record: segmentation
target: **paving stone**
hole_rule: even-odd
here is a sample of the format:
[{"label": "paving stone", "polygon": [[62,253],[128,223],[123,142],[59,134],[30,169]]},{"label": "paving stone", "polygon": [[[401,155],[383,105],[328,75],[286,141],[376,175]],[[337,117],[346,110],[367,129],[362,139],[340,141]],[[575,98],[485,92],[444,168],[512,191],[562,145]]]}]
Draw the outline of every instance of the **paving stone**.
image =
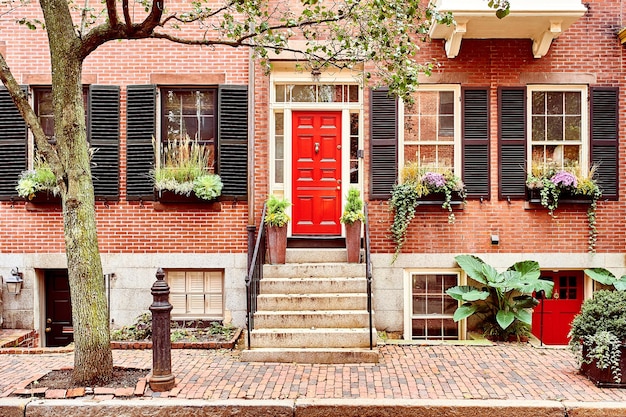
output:
[{"label": "paving stone", "polygon": [[134,394],[135,388],[131,387],[126,387],[122,388],[119,388],[115,389],[114,393],[115,397],[130,397],[134,396]]},{"label": "paving stone", "polygon": [[45,393],[45,398],[48,399],[62,399],[66,398],[66,390],[64,389],[48,389]]},{"label": "paving stone", "polygon": [[77,387],[75,388],[71,388],[67,390],[66,397],[69,398],[73,398],[82,397],[85,395],[85,391],[86,391],[85,387]]}]

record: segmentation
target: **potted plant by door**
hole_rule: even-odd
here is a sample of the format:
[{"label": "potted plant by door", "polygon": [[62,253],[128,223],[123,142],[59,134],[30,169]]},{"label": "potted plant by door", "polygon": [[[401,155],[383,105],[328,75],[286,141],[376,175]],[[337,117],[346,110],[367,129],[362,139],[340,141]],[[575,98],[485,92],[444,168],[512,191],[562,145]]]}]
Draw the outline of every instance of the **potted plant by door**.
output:
[{"label": "potted plant by door", "polygon": [[360,193],[358,189],[354,187],[351,187],[348,193],[346,205],[340,220],[345,226],[346,230],[346,237],[347,259],[348,263],[358,263],[360,259],[361,239],[361,225],[364,220],[363,209],[363,202],[360,197]]},{"label": "potted plant by door", "polygon": [[285,210],[290,206],[290,202],[284,198],[279,198],[272,194],[267,202],[267,209],[265,219],[265,223],[267,227],[269,260],[270,264],[284,264],[286,257],[287,235],[287,224],[290,219]]},{"label": "potted plant by door", "polygon": [[580,371],[599,387],[613,387],[626,388],[626,291],[618,291],[600,290],[595,292],[593,298],[585,301],[582,306],[581,313],[576,316],[572,322],[570,333],[570,346],[577,355],[580,365]]}]

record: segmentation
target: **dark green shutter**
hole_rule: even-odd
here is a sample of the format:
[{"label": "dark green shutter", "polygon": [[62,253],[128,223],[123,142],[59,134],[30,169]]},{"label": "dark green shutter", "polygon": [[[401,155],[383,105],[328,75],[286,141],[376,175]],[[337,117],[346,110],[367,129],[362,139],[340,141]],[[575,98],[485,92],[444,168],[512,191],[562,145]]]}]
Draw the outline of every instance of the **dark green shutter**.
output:
[{"label": "dark green shutter", "polygon": [[27,127],[22,117],[6,89],[3,86],[0,90],[0,167],[0,200],[8,200],[17,197],[16,187],[18,178],[21,172],[27,169]]},{"label": "dark green shutter", "polygon": [[218,119],[218,161],[217,170],[224,185],[221,195],[228,197],[247,198],[248,174],[248,93],[247,86],[221,85],[218,92],[218,104],[219,108]]},{"label": "dark green shutter", "polygon": [[156,85],[132,85],[127,87],[127,124],[126,128],[127,148],[127,160],[126,164],[127,176],[127,182],[126,186],[127,200],[152,200],[154,196],[153,182],[150,176],[150,171],[154,169],[155,163],[154,157],[153,140],[156,130]]},{"label": "dark green shutter", "polygon": [[94,152],[92,160],[92,176],[96,198],[119,199],[119,158],[120,150],[119,146],[120,132],[120,88],[116,86],[91,85],[89,89],[89,143]]},{"label": "dark green shutter", "polygon": [[370,143],[370,199],[386,199],[390,197],[393,187],[397,181],[398,174],[397,161],[397,152],[398,142],[397,127],[398,123],[397,116],[397,99],[389,94],[388,89],[371,89],[371,113],[370,117],[371,123],[370,130],[371,134]]},{"label": "dark green shutter", "polygon": [[612,199],[618,199],[618,180],[619,176],[618,161],[619,128],[618,119],[619,93],[618,88],[606,87],[591,88],[590,100],[591,104],[590,130],[591,158],[592,166],[596,166],[596,178],[603,194],[603,198]]},{"label": "dark green shutter", "polygon": [[499,198],[504,199],[521,199],[526,197],[526,129],[525,88],[516,88],[514,89],[503,89],[499,90],[499,177]]},{"label": "dark green shutter", "polygon": [[463,89],[463,117],[462,121],[463,129],[462,133],[463,167],[463,181],[466,187],[468,198],[483,198],[488,199],[490,195],[489,142],[489,93],[487,89]]}]

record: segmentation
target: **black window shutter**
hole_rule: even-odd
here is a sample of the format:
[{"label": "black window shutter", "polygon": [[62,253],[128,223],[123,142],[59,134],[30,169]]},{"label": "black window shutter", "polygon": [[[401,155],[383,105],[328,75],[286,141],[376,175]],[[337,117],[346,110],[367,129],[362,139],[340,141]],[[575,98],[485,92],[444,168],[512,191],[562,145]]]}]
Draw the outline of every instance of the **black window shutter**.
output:
[{"label": "black window shutter", "polygon": [[218,92],[218,163],[217,170],[224,185],[221,195],[228,197],[247,198],[248,174],[248,91],[247,86],[227,85],[220,85]]},{"label": "black window shutter", "polygon": [[463,176],[468,198],[483,198],[488,199],[490,195],[489,142],[489,93],[487,89],[463,89],[463,113],[462,124]]},{"label": "black window shutter", "polygon": [[397,157],[398,137],[397,130],[398,123],[397,98],[389,94],[389,90],[385,88],[371,89],[371,103],[370,130],[371,134],[370,143],[370,199],[386,199],[390,197],[393,187],[397,181],[398,173]]},{"label": "black window shutter", "polygon": [[153,140],[156,129],[156,85],[129,85],[127,89],[127,118],[126,129],[127,151],[127,160],[126,164],[127,176],[126,186],[127,200],[154,200],[154,190],[153,183],[150,177],[150,171],[154,169],[155,163],[154,157]]},{"label": "black window shutter", "polygon": [[619,185],[618,181],[619,175],[618,153],[619,135],[618,119],[619,93],[618,88],[608,87],[596,87],[591,89],[590,100],[591,104],[590,113],[590,132],[591,160],[592,166],[596,166],[596,178],[601,189],[603,198],[618,200]]},{"label": "black window shutter", "polygon": [[3,86],[0,90],[0,164],[2,168],[0,171],[0,200],[8,200],[17,197],[16,187],[18,178],[21,172],[27,169],[27,127],[22,117],[6,89]]},{"label": "black window shutter", "polygon": [[119,146],[120,132],[120,88],[116,86],[91,85],[89,89],[89,143],[94,152],[92,160],[92,176],[96,198],[119,199],[119,158],[120,150]]},{"label": "black window shutter", "polygon": [[525,198],[526,194],[526,123],[525,88],[509,88],[499,90],[499,183],[499,199],[518,199]]}]

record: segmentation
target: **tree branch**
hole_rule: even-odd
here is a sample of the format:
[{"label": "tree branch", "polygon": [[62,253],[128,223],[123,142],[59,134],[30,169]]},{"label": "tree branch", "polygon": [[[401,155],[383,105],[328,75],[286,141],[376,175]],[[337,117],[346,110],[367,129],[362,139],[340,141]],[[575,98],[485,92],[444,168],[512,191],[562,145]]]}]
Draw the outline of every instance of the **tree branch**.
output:
[{"label": "tree branch", "polygon": [[129,6],[128,0],[123,0],[122,3],[123,14],[124,18],[125,24],[128,28],[132,26],[132,20],[130,15]]},{"label": "tree branch", "polygon": [[0,54],[0,79],[5,86],[27,126],[33,134],[38,150],[51,166],[58,178],[59,169],[61,168],[61,163],[54,147],[49,142],[42,128],[38,118],[28,100],[27,94],[22,89],[13,76],[2,54]]},{"label": "tree branch", "polygon": [[115,27],[119,25],[116,4],[116,0],[106,0],[106,7],[108,16],[109,24],[111,27]]}]

